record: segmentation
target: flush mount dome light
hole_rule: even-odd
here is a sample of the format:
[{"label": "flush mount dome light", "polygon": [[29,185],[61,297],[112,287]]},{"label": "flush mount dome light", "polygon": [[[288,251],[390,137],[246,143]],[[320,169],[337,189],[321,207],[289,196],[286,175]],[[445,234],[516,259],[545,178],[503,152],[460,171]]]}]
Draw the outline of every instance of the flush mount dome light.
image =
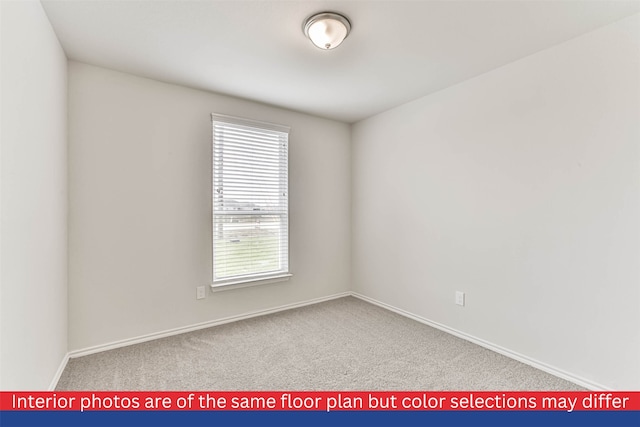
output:
[{"label": "flush mount dome light", "polygon": [[351,24],[347,18],[339,14],[331,12],[324,12],[313,15],[304,22],[303,31],[306,36],[311,40],[314,45],[321,49],[326,50],[332,49],[340,45],[344,39],[348,36],[351,28]]}]

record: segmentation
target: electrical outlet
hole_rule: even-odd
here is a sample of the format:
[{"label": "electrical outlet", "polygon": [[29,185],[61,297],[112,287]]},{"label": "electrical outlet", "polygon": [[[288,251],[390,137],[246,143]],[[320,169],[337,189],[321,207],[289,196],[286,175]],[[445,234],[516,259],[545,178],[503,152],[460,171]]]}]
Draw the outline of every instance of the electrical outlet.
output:
[{"label": "electrical outlet", "polygon": [[204,299],[206,296],[206,290],[205,286],[200,286],[198,287],[197,288],[197,294],[196,298],[199,299]]},{"label": "electrical outlet", "polygon": [[455,302],[457,305],[464,306],[465,304],[465,294],[464,292],[456,291],[455,298]]}]

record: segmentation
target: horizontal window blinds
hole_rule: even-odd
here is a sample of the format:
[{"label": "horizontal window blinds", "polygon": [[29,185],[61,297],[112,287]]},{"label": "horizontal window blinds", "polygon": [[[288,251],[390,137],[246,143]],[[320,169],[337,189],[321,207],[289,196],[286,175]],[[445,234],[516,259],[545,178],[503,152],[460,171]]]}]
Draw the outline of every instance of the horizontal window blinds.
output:
[{"label": "horizontal window blinds", "polygon": [[289,128],[281,126],[214,114],[212,118],[213,128],[213,284],[235,283],[273,277],[288,273],[288,138]]}]

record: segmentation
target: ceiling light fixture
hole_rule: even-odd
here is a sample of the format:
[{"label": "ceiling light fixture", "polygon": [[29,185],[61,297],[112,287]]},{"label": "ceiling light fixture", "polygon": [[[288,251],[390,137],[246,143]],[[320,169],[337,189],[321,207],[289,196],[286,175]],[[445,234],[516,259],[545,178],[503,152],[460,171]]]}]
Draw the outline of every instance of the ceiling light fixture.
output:
[{"label": "ceiling light fixture", "polygon": [[332,49],[340,45],[348,35],[351,29],[350,21],[344,16],[333,12],[324,12],[313,15],[305,20],[303,27],[303,32],[312,42],[316,46],[321,49],[326,50]]}]

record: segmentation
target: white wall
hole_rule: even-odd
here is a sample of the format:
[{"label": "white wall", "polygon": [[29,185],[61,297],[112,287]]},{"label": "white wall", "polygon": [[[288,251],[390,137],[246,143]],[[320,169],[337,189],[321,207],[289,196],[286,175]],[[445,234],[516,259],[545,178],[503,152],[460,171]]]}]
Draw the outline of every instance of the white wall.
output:
[{"label": "white wall", "polygon": [[[640,389],[640,202],[640,92],[639,39],[640,17],[636,15],[434,94],[353,125],[352,177],[353,271],[356,292],[529,357],[598,385],[620,389]],[[466,291],[467,304],[464,308],[454,305],[454,291]]]},{"label": "white wall", "polygon": [[67,61],[64,53],[39,2],[32,1],[16,2],[1,1],[1,17],[1,170],[1,219],[0,223],[1,243],[0,389],[47,389],[53,381],[67,351],[67,171],[66,122]]},{"label": "white wall", "polygon": [[[70,283],[69,293],[70,351],[166,330],[345,292],[350,287],[350,127],[345,124],[251,102],[164,83],[70,61],[69,65]],[[290,264],[294,277],[287,282],[212,293],[204,300],[196,300],[196,287],[211,284],[211,116],[213,112],[290,125]]]}]

